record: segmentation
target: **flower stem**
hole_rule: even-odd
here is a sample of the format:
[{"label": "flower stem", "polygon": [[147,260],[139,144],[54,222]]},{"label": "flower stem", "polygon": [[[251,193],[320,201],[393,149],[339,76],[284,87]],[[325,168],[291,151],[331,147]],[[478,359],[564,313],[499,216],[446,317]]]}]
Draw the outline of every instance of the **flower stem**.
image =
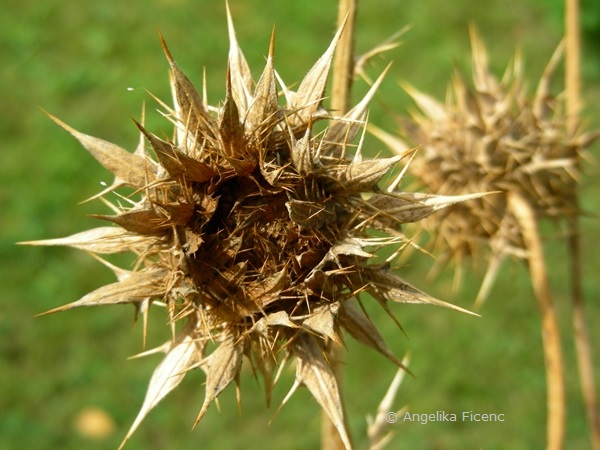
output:
[{"label": "flower stem", "polygon": [[520,194],[513,192],[509,194],[509,206],[519,224],[528,252],[529,271],[540,311],[541,317],[542,339],[546,370],[547,400],[547,450],[560,450],[564,447],[565,425],[565,379],[559,326],[549,284],[542,244],[538,230],[537,218],[532,207]]},{"label": "flower stem", "polygon": [[571,258],[572,294],[572,319],[574,331],[574,337],[582,394],[585,405],[590,432],[590,436],[594,450],[600,450],[600,419],[598,413],[598,405],[595,388],[592,352],[585,316],[583,293],[581,282],[581,259],[578,217],[573,217],[570,222],[569,249]]},{"label": "flower stem", "polygon": [[346,21],[344,31],[337,46],[333,64],[331,107],[332,112],[341,115],[348,111],[351,99],[351,91],[354,72],[354,35],[356,19],[357,5],[357,0],[340,0],[338,12],[338,29]]},{"label": "flower stem", "polygon": [[[572,306],[572,319],[574,330],[574,338],[583,400],[585,404],[592,443],[595,450],[600,450],[600,424],[594,379],[591,346],[585,320],[584,300],[582,284],[581,251],[579,218],[576,214],[568,222],[569,231],[568,244],[571,262]],[[579,0],[565,0],[565,19],[566,57],[565,72],[567,115],[567,131],[570,137],[576,134],[581,110],[580,81],[580,49]],[[574,204],[579,205],[576,191],[573,200]],[[577,164],[579,167],[579,155],[575,154]]]},{"label": "flower stem", "polygon": [[567,127],[570,134],[574,134],[578,125],[579,115],[581,108],[580,85],[580,53],[579,10],[579,0],[566,0],[565,21],[565,35],[566,51],[565,74],[567,113]]}]

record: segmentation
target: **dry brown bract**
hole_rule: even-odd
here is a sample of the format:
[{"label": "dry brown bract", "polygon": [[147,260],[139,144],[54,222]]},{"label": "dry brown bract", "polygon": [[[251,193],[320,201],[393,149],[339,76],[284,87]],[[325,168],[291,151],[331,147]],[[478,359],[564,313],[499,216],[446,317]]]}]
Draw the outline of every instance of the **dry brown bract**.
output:
[{"label": "dry brown bract", "polygon": [[[61,239],[35,242],[42,245],[67,245],[98,254],[133,252],[139,259],[134,271],[115,269],[119,281],[100,288],[76,301],[48,312],[56,312],[82,306],[134,304],[146,321],[150,305],[166,305],[174,336],[158,350],[167,353],[152,375],[144,404],[124,443],[151,409],[180,382],[189,370],[199,368],[206,373],[206,394],[196,424],[219,394],[238,377],[244,356],[264,379],[268,398],[277,363],[294,356],[297,362],[296,385],[305,385],[334,422],[347,448],[351,447],[345,426],[338,388],[325,351],[326,342],[342,343],[340,328],[401,366],[401,362],[393,355],[356,299],[362,291],[370,294],[387,310],[387,302],[447,305],[424,294],[387,270],[391,260],[373,262],[374,252],[385,246],[402,247],[406,242],[400,230],[402,223],[417,221],[446,206],[478,195],[447,197],[387,192],[376,185],[402,157],[362,160],[360,144],[349,158],[350,143],[362,129],[367,105],[381,81],[381,76],[362,102],[320,134],[313,135],[312,126],[318,119],[335,119],[322,108],[325,86],[338,34],[293,93],[281,83],[285,106],[279,105],[278,78],[273,65],[274,43],[272,38],[265,68],[257,82],[253,80],[229,19],[230,48],[225,100],[219,107],[209,107],[163,45],[170,66],[175,107],[166,107],[166,116],[175,125],[175,140],[163,140],[137,124],[156,157],[151,159],[142,142],[134,154],[103,140],[82,134],[59,121],[106,168],[115,175],[115,182],[102,195],[122,186],[134,187],[139,198],[129,207],[113,205],[116,214],[97,216],[118,226],[101,227]],[[369,230],[383,231],[388,237],[373,237]]]},{"label": "dry brown bract", "polygon": [[534,210],[538,218],[564,218],[578,213],[574,199],[577,180],[577,157],[598,137],[598,133],[583,133],[580,129],[573,137],[567,133],[563,99],[554,97],[551,92],[552,79],[562,54],[562,45],[557,49],[540,80],[533,98],[527,95],[521,58],[518,53],[500,81],[489,70],[486,51],[476,33],[472,30],[473,89],[468,86],[457,70],[444,104],[410,86],[405,87],[419,108],[412,119],[402,122],[403,141],[379,133],[396,152],[404,152],[409,144],[420,147],[409,169],[431,193],[458,195],[471,192],[498,191],[502,193],[455,205],[446,209],[432,220],[424,221],[424,226],[432,231],[436,239],[434,248],[441,264],[451,259],[458,265],[482,248],[491,249],[492,260],[479,300],[484,298],[494,278],[500,262],[509,254],[524,258],[525,248],[521,231],[507,205],[506,193],[511,192],[523,197]]}]

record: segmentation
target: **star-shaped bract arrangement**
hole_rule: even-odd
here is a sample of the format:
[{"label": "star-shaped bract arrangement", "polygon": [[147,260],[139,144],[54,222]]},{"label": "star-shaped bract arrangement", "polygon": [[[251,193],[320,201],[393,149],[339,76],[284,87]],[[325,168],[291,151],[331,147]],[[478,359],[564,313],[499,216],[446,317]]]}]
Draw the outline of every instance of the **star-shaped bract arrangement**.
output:
[{"label": "star-shaped bract arrangement", "polygon": [[[175,129],[173,140],[163,140],[138,123],[143,141],[133,154],[114,144],[80,133],[58,120],[115,178],[114,183],[97,196],[103,196],[122,186],[134,188],[135,194],[112,206],[116,214],[95,216],[113,224],[59,239],[34,242],[39,245],[69,245],[98,255],[131,252],[137,256],[134,270],[112,267],[119,281],[93,291],[77,301],[49,311],[56,312],[84,306],[134,304],[146,324],[150,307],[165,307],[172,330],[172,339],[156,350],[167,353],[151,377],[145,401],[123,444],[127,441],[150,410],[179,383],[190,370],[198,368],[206,373],[205,397],[196,424],[227,385],[238,381],[244,357],[263,379],[268,398],[283,361],[296,359],[296,381],[291,391],[304,384],[333,421],[346,447],[352,448],[344,420],[339,390],[327,356],[327,344],[342,345],[342,330],[401,366],[362,307],[360,298],[364,292],[389,312],[388,302],[442,305],[461,310],[424,294],[390,271],[390,263],[409,241],[401,232],[402,224],[419,220],[446,206],[481,196],[474,194],[452,197],[397,192],[377,186],[402,157],[362,159],[362,137],[357,146],[352,144],[364,127],[367,106],[382,80],[383,73],[361,102],[340,118],[324,110],[322,103],[333,53],[341,31],[293,92],[281,81],[274,68],[274,40],[273,36],[263,72],[255,83],[239,45],[228,12],[230,45],[225,99],[219,106],[211,108],[180,69],[162,41],[171,70],[174,107],[162,106]],[[378,249],[391,246],[396,249],[389,258],[373,260]],[[313,125],[326,118],[330,125],[315,135]],[[147,152],[144,141],[150,145],[154,158]]]}]

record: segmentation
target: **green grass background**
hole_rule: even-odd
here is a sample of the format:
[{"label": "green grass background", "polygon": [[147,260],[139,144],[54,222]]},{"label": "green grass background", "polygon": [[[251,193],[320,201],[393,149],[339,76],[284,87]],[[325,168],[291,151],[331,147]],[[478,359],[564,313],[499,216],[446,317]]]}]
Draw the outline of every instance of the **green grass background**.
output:
[{"label": "green grass background", "polygon": [[[143,101],[148,109],[147,127],[156,132],[169,129],[146,90],[163,99],[170,99],[166,63],[156,34],[160,29],[179,64],[198,85],[205,67],[210,103],[223,99],[228,44],[224,2],[208,0],[134,0],[130,1],[4,0],[0,6],[0,208],[0,449],[113,449],[121,441],[140,407],[149,377],[160,356],[127,362],[127,358],[141,350],[141,325],[133,326],[133,311],[127,307],[76,310],[36,319],[33,315],[76,299],[114,278],[111,272],[85,253],[70,249],[19,247],[14,242],[64,236],[98,225],[86,215],[104,210],[100,202],[78,204],[112,179],[69,135],[44,116],[41,107],[82,131],[133,149],[139,139],[131,118],[139,118]],[[406,404],[416,413],[475,411],[505,413],[506,422],[491,424],[456,423],[394,424],[395,438],[389,449],[543,449],[545,436],[545,380],[537,308],[524,268],[507,264],[479,319],[431,307],[397,305],[394,309],[405,330],[406,337],[376,308],[371,309],[389,344],[399,356],[410,350],[415,378],[406,377],[397,400],[398,408]],[[560,0],[421,1],[371,0],[361,2],[358,18],[357,53],[365,52],[405,25],[413,24],[401,47],[372,62],[368,71],[373,77],[392,59],[395,63],[371,109],[371,122],[392,130],[395,124],[385,109],[391,106],[403,113],[411,106],[398,84],[403,79],[439,97],[443,95],[454,63],[467,70],[469,58],[468,24],[478,26],[492,56],[494,69],[501,71],[517,46],[522,47],[533,85],[562,36],[562,4]],[[243,410],[238,414],[233,388],[221,395],[221,413],[213,406],[195,431],[189,431],[203,399],[202,375],[194,372],[148,416],[126,449],[318,449],[320,416],[317,404],[305,390],[300,390],[273,420],[276,408],[293,382],[293,368],[288,369],[274,393],[272,408],[266,409],[261,387],[246,370],[242,377]],[[337,2],[230,0],[239,40],[257,78],[262,66],[273,24],[276,28],[276,69],[289,84],[298,82],[327,46],[334,32]],[[567,431],[568,449],[590,449],[578,383],[571,331],[566,254],[556,228],[545,227],[550,274],[563,328],[569,399]],[[357,448],[365,448],[365,414],[374,412],[396,370],[390,363],[348,339],[345,385],[347,407]],[[584,96],[592,125],[600,123],[599,1],[584,1],[583,23],[589,39],[584,50]],[[408,281],[439,297],[468,308],[474,299],[484,268],[473,267],[461,292],[452,293],[450,271],[435,283],[424,280],[431,259],[411,259],[403,270]],[[583,219],[585,290],[592,341],[599,341],[598,225],[595,218]],[[84,407],[100,407],[114,419],[117,429],[105,439],[92,440],[78,434],[73,422]],[[582,184],[583,206],[593,214],[599,206],[597,167],[589,166]],[[149,345],[158,345],[168,336],[163,316],[153,314]],[[374,152],[386,151],[376,140],[368,141]],[[356,95],[366,90],[363,82],[357,82]],[[596,369],[600,363],[597,345],[594,351]]]}]

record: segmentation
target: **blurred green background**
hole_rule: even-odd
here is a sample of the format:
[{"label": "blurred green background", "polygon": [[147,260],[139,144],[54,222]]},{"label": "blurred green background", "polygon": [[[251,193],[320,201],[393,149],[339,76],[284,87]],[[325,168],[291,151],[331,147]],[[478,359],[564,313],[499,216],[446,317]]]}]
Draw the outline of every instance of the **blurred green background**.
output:
[{"label": "blurred green background", "polygon": [[[200,86],[205,67],[210,103],[223,99],[228,44],[224,2],[211,0],[43,1],[4,0],[0,6],[0,93],[2,116],[0,123],[0,277],[0,449],[115,449],[141,407],[147,383],[160,355],[127,362],[128,357],[142,350],[141,325],[133,326],[133,311],[127,307],[76,310],[35,319],[35,314],[74,300],[114,278],[111,272],[85,253],[63,248],[18,247],[14,242],[65,236],[98,225],[85,214],[105,211],[99,202],[78,204],[101,189],[100,182],[112,179],[73,139],[45,116],[41,107],[82,131],[133,149],[139,138],[131,118],[139,118],[144,101],[148,107],[147,127],[157,133],[170,130],[147,91],[167,101],[170,97],[166,63],[156,34],[160,29],[182,69]],[[397,434],[389,449],[543,449],[545,436],[545,380],[537,308],[524,268],[508,264],[478,318],[429,307],[394,305],[407,337],[374,307],[373,314],[389,344],[399,356],[410,350],[415,378],[406,377],[398,395],[397,408],[407,404],[414,413],[475,411],[506,414],[504,423],[396,423],[392,428]],[[404,79],[439,97],[444,94],[453,64],[469,69],[468,24],[476,24],[489,48],[495,70],[502,71],[517,46],[522,47],[533,86],[562,35],[562,2],[558,0],[435,0],[423,1],[371,0],[361,2],[358,16],[357,53],[364,53],[407,24],[413,24],[401,47],[373,61],[368,70],[373,77],[392,59],[393,67],[371,109],[370,121],[393,131],[394,123],[386,111],[391,105],[403,114],[410,105],[398,82]],[[189,432],[204,395],[201,373],[193,373],[148,416],[126,449],[318,449],[320,416],[317,404],[305,390],[300,390],[275,418],[276,408],[293,382],[293,368],[288,368],[274,393],[272,407],[266,408],[262,389],[247,370],[242,378],[242,410],[240,416],[231,387],[220,397],[221,413],[214,405],[196,430]],[[298,82],[327,46],[335,30],[337,2],[230,0],[239,40],[257,78],[264,61],[273,24],[277,27],[276,68],[288,84]],[[571,333],[567,265],[559,230],[545,226],[550,275],[560,314],[568,376],[568,449],[590,449],[578,382]],[[396,371],[389,362],[347,338],[346,403],[357,448],[365,448],[365,414],[374,412]],[[583,1],[585,113],[594,127],[600,124],[600,1]],[[411,259],[404,270],[406,279],[435,296],[468,308],[475,297],[484,268],[473,267],[461,292],[451,293],[451,272],[434,283],[424,280],[431,259]],[[597,222],[595,218],[583,219],[586,308],[593,341],[600,342]],[[582,183],[583,206],[593,214],[600,206],[597,167],[589,165]],[[104,437],[92,438],[79,423],[89,408],[98,408],[111,423]],[[168,336],[163,316],[153,314],[149,345],[159,345]],[[364,82],[357,81],[356,94],[366,91]],[[369,146],[385,153],[380,143],[371,140]],[[600,360],[597,346],[594,355],[597,370]]]}]

